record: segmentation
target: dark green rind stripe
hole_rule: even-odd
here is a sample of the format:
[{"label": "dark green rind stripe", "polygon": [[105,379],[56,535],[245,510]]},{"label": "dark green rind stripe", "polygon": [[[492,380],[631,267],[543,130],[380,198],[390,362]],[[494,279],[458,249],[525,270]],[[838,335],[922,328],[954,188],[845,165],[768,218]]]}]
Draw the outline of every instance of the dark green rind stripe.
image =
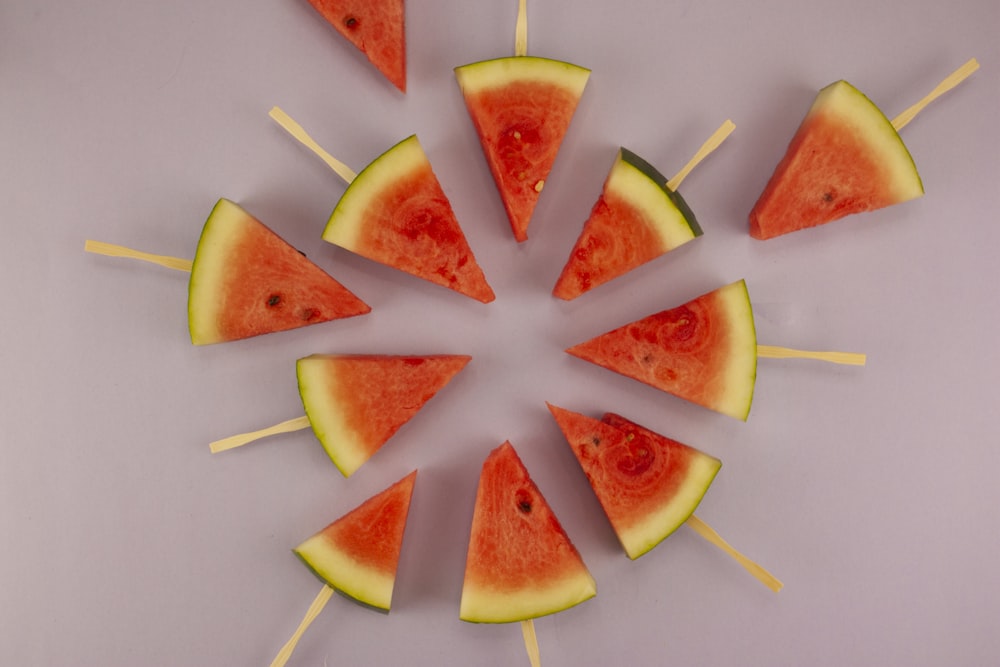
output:
[{"label": "dark green rind stripe", "polygon": [[684,199],[680,194],[669,189],[666,184],[669,179],[648,162],[633,152],[621,146],[620,150],[623,161],[637,169],[657,184],[682,214],[692,231],[695,237],[701,236],[703,231],[693,212]]}]

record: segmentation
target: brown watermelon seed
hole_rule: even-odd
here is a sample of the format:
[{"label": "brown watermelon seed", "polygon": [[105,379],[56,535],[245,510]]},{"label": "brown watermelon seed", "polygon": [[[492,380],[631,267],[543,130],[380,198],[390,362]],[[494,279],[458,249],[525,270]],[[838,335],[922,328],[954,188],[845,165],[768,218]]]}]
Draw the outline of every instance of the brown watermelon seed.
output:
[{"label": "brown watermelon seed", "polygon": [[359,24],[359,20],[353,16],[349,16],[345,18],[344,23],[347,28],[352,29],[356,28]]},{"label": "brown watermelon seed", "polygon": [[272,307],[278,306],[281,302],[281,294],[271,294],[267,300],[267,306]]},{"label": "brown watermelon seed", "polygon": [[525,489],[519,489],[516,494],[516,498],[515,499],[519,510],[523,513],[527,514],[531,512],[532,508],[531,496]]}]

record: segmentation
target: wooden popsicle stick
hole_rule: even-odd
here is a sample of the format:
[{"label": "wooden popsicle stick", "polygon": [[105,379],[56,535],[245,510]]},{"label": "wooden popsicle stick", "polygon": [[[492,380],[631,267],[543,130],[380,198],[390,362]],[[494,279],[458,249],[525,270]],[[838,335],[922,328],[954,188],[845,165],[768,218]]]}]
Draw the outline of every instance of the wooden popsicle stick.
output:
[{"label": "wooden popsicle stick", "polygon": [[975,58],[972,58],[947,77],[926,96],[918,102],[902,112],[891,121],[894,128],[899,131],[906,125],[931,102],[956,86],[978,69],[979,65]]},{"label": "wooden popsicle stick", "polygon": [[302,635],[323,609],[329,600],[334,591],[330,586],[325,584],[310,606],[300,624],[286,644],[281,648],[269,667],[283,667],[289,659]]},{"label": "wooden popsicle stick", "polygon": [[686,177],[699,163],[719,146],[732,132],[736,126],[731,120],[727,119],[709,138],[683,168],[672,178],[666,183],[666,187],[675,192]]},{"label": "wooden popsicle stick", "polygon": [[832,351],[809,351],[777,346],[763,345],[757,345],[757,351],[758,357],[771,358],[803,358],[819,360],[837,364],[863,366],[866,364],[866,355],[862,353],[855,353]]},{"label": "wooden popsicle stick", "polygon": [[515,34],[515,43],[514,56],[527,56],[527,25],[526,0],[519,0],[518,12],[517,14]]},{"label": "wooden popsicle stick", "polygon": [[307,416],[303,415],[260,430],[235,435],[210,443],[210,452],[216,453],[238,447],[271,435],[296,431],[309,427],[310,423]]},{"label": "wooden popsicle stick", "polygon": [[685,522],[702,537],[725,552],[738,562],[749,572],[771,590],[775,592],[781,591],[784,584],[758,564],[744,556],[730,545],[711,527],[693,514]]},{"label": "wooden popsicle stick", "polygon": [[522,632],[526,649],[528,654],[531,667],[541,667],[540,654],[534,626],[533,619],[527,619],[521,622]]},{"label": "wooden popsicle stick", "polygon": [[295,121],[276,105],[269,111],[269,116],[297,140],[311,150],[319,157],[340,177],[349,184],[355,179],[357,174],[345,164],[334,157],[325,150]]},{"label": "wooden popsicle stick", "polygon": [[191,260],[169,256],[152,254],[113,244],[91,240],[86,240],[84,250],[91,253],[115,257],[121,257],[140,260],[181,271],[191,272],[193,263]]}]

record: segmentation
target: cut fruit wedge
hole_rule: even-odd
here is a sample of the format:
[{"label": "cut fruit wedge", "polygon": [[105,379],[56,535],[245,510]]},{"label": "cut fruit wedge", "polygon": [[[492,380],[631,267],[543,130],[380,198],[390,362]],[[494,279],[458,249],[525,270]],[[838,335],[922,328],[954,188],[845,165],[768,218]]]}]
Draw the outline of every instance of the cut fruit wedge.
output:
[{"label": "cut fruit wedge", "polygon": [[566,62],[523,55],[489,60],[465,65],[455,69],[456,77],[507,214],[515,239],[520,242],[527,240],[527,231],[535,206],[544,186],[589,77],[590,70]]},{"label": "cut fruit wedge", "polygon": [[388,612],[390,607],[403,537],[416,475],[414,471],[387,489],[369,499],[294,548],[294,553],[325,583],[364,605]]},{"label": "cut fruit wedge", "polygon": [[620,416],[609,413],[599,420],[549,404],[549,408],[571,448],[629,558],[635,559],[646,553],[679,528],[694,512],[722,465],[720,460],[696,449],[662,436],[656,438]]},{"label": "cut fruit wedge", "polygon": [[345,476],[350,476],[377,451],[470,361],[471,357],[464,355],[397,356],[383,355],[312,355],[297,361],[297,372],[300,395],[312,429],[333,462]]},{"label": "cut fruit wedge", "polygon": [[493,301],[495,296],[472,252],[447,198],[415,134],[398,143],[371,163],[353,179],[331,215],[322,235],[324,240],[367,258],[393,267],[486,303]]},{"label": "cut fruit wedge", "polygon": [[690,208],[681,195],[667,187],[667,179],[650,164],[631,151],[621,148],[605,181],[602,192],[594,206],[553,290],[555,297],[569,300],[628,272],[702,235],[702,230]]},{"label": "cut fruit wedge", "polygon": [[752,310],[745,282],[741,280],[707,293],[679,306],[659,312],[613,330],[565,350],[570,354],[703,406],[741,420],[746,420],[752,400],[756,374],[756,336]]},{"label": "cut fruit wedge", "polygon": [[596,584],[580,556],[509,442],[505,442],[488,456],[482,468],[474,509],[460,609],[460,619],[480,623],[503,623],[521,621],[561,611],[593,597],[596,593]]}]

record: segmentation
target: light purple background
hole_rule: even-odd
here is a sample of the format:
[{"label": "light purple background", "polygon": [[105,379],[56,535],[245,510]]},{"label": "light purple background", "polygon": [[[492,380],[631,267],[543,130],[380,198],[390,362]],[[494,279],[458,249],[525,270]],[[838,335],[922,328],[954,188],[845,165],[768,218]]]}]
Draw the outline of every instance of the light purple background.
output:
[{"label": "light purple background", "polygon": [[[1000,562],[998,279],[1000,5],[993,1],[529,1],[529,52],[589,66],[593,73],[523,245],[513,240],[453,76],[454,66],[512,53],[516,1],[411,0],[408,10],[409,94],[402,96],[301,0],[133,2],[7,0],[0,9],[0,277],[5,303],[0,341],[0,662],[12,665],[266,665],[291,634],[320,586],[289,548],[414,468],[420,469],[389,617],[334,598],[302,639],[291,665],[528,665],[519,627],[466,625],[457,618],[469,524],[480,464],[492,447],[511,439],[599,582],[597,598],[536,623],[544,665],[983,665],[1000,663]],[[983,68],[902,130],[928,194],[910,203],[764,243],[748,238],[745,217],[818,88],[845,77],[893,117],[972,56]],[[371,315],[226,345],[193,348],[186,330],[186,276],[166,269],[83,253],[86,237],[192,258],[204,218],[221,195],[241,203],[374,306]],[[719,416],[565,355],[564,347],[742,277],[748,281],[761,343],[868,353],[866,369],[762,359],[749,422]],[[334,248],[318,236],[344,185],[266,116],[278,104],[356,170],[404,136],[417,132],[498,297],[486,306]],[[686,527],[635,563],[626,558],[543,402],[595,415],[611,409],[720,457],[725,464],[697,514],[786,583],[776,596]],[[468,353],[474,361],[355,476],[343,479],[308,430],[211,456],[208,441],[301,415],[293,361],[313,352]],[[706,231],[704,238],[569,304],[548,295],[621,144],[673,175],[726,117],[738,130],[681,187]]]}]

